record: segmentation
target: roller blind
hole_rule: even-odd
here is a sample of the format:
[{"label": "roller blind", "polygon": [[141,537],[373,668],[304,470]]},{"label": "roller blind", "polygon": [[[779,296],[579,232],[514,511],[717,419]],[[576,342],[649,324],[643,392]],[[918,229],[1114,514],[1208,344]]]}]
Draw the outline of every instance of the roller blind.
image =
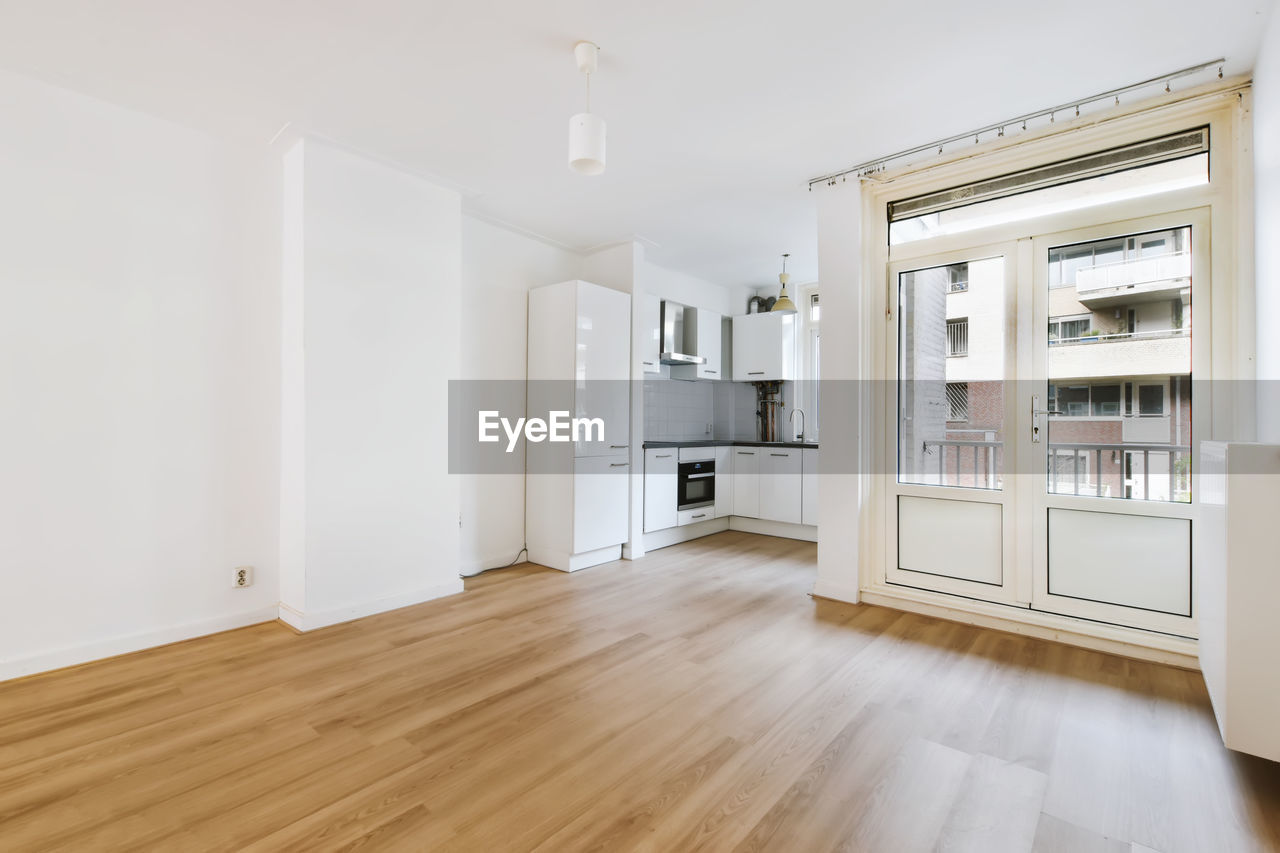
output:
[{"label": "roller blind", "polygon": [[1141,167],[1198,155],[1209,151],[1209,128],[1203,127],[1192,130],[1114,148],[910,198],[889,203],[888,212],[890,222],[924,215]]}]

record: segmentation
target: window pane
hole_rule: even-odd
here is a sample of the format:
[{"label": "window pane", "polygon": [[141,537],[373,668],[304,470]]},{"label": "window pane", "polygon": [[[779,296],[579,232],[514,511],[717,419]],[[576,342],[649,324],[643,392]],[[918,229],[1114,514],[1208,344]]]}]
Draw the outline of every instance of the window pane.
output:
[{"label": "window pane", "polygon": [[1163,399],[1163,386],[1144,385],[1139,387],[1139,414],[1144,415],[1160,415],[1164,414]]},{"label": "window pane", "polygon": [[1064,286],[1048,295],[1056,315],[1051,318],[1047,365],[1053,408],[1062,416],[1048,418],[1049,461],[1047,487],[1053,492],[1109,498],[1186,502],[1190,500],[1192,430],[1190,401],[1192,312],[1191,228],[1183,227],[1137,234],[1120,235],[1091,243],[1054,247],[1041,256],[1047,264],[1061,258]]},{"label": "window pane", "polygon": [[1120,415],[1120,385],[1094,385],[1091,389],[1091,397],[1093,416],[1099,416],[1113,417]]},{"label": "window pane", "polygon": [[[1001,489],[1004,411],[1003,392],[1005,324],[1004,320],[1005,258],[992,259],[904,272],[899,275],[899,432],[898,477],[904,483],[989,489]],[[957,282],[965,282],[966,288],[954,289]]]}]

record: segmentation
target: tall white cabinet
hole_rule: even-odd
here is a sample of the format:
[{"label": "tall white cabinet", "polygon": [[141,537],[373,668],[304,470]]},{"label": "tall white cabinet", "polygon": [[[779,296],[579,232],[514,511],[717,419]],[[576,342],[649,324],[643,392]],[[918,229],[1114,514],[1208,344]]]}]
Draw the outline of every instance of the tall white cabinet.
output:
[{"label": "tall white cabinet", "polygon": [[548,419],[551,412],[562,411],[572,418],[599,418],[605,424],[603,437],[582,429],[574,442],[526,441],[526,537],[530,561],[566,572],[621,558],[621,546],[628,539],[630,414],[630,295],[584,281],[575,280],[533,289],[529,295],[527,418]]}]

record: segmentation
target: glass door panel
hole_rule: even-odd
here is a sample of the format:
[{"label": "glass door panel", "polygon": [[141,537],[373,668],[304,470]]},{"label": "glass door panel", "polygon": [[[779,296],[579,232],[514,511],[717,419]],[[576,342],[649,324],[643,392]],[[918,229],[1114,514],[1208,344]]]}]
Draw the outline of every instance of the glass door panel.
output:
[{"label": "glass door panel", "polygon": [[1030,459],[1044,460],[1036,507],[1036,573],[1032,608],[1189,636],[1193,635],[1191,543],[1193,450],[1192,364],[1193,356],[1192,295],[1207,254],[1196,238],[1207,231],[1194,213],[1177,220],[1146,219],[1131,230],[1099,228],[1035,239],[1037,384],[1040,390],[1033,399]]},{"label": "glass door panel", "polygon": [[1004,602],[1012,599],[1012,521],[1007,502],[1005,445],[1012,418],[1005,383],[1013,357],[1008,319],[1013,309],[1013,245],[962,255],[899,263],[890,272],[896,295],[896,332],[890,357],[897,365],[897,381],[891,391],[895,452],[889,518],[892,554],[886,579],[889,583]]}]

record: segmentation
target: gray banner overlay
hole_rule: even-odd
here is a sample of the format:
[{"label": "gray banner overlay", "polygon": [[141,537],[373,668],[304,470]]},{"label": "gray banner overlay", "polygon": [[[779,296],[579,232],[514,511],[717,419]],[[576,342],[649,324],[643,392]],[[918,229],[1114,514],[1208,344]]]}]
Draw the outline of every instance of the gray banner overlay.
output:
[{"label": "gray banner overlay", "polygon": [[[1008,381],[979,382],[822,380],[816,383],[785,383],[784,413],[794,406],[793,396],[803,389],[809,438],[818,437],[818,474],[897,475],[902,481],[991,488],[1009,475],[1054,475],[1100,488],[1108,476],[1119,482],[1156,475],[1169,479],[1174,490],[1196,472],[1201,440],[1249,440],[1255,411],[1280,410],[1280,381],[1182,381],[1166,385],[1163,394],[1095,387],[1092,392],[1074,385]],[[679,436],[645,436],[632,429],[632,404],[644,399],[643,382],[622,380],[454,380],[449,382],[449,471],[456,474],[624,474],[643,441],[679,441]],[[1031,397],[1037,397],[1038,452],[1014,454],[1009,446],[1026,438],[1015,431],[1030,428]],[[860,410],[883,411],[885,406],[896,415],[869,436],[857,435]],[[756,432],[738,435],[729,424],[716,424],[714,443],[756,442]],[[894,451],[885,452],[884,429],[896,430]],[[1226,435],[1229,425],[1247,423],[1247,428]],[[717,383],[705,382],[709,395]]]}]

